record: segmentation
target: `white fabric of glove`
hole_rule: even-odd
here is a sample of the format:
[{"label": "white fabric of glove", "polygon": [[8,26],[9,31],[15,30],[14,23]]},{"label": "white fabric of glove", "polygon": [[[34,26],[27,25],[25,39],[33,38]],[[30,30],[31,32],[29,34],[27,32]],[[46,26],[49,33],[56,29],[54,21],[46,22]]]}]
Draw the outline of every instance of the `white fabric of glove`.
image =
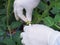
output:
[{"label": "white fabric of glove", "polygon": [[[58,42],[60,40],[59,36],[60,38],[60,32],[56,31],[53,31],[55,30],[47,26],[40,24],[33,24],[29,26],[24,26],[24,32],[22,32],[20,36],[22,37],[22,43],[25,45],[58,45],[58,43],[56,42],[58,38],[59,38]],[[60,44],[59,43],[59,45],[60,45]]]},{"label": "white fabric of glove", "polygon": [[[38,3],[39,5],[40,0],[15,0],[14,3],[14,12],[16,20],[19,20],[19,18],[23,20],[25,22],[33,20],[32,19],[32,12],[35,7],[37,7]],[[26,16],[24,16],[23,11],[24,8],[26,11]]]}]

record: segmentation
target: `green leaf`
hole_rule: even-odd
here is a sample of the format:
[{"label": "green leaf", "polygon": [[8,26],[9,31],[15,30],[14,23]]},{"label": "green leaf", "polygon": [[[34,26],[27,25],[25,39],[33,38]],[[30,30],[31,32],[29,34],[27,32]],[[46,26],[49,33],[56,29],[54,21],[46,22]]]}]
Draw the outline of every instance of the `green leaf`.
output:
[{"label": "green leaf", "polygon": [[56,8],[60,9],[60,2],[56,2],[55,5]]},{"label": "green leaf", "polygon": [[60,14],[57,14],[54,19],[55,22],[60,22]]},{"label": "green leaf", "polygon": [[0,36],[3,36],[5,33],[1,28],[0,31]]},{"label": "green leaf", "polygon": [[15,21],[17,22],[12,22],[10,26],[11,26],[12,29],[14,29],[20,26],[21,24],[21,22],[19,22]]},{"label": "green leaf", "polygon": [[0,42],[0,45],[7,45],[2,42]]},{"label": "green leaf", "polygon": [[52,7],[54,8],[50,11],[54,14],[56,14],[60,13],[60,9],[59,9],[55,7]]},{"label": "green leaf", "polygon": [[15,43],[12,39],[8,38],[5,38],[3,42],[7,45],[15,45]]},{"label": "green leaf", "polygon": [[54,19],[55,23],[60,27],[60,14],[57,14]]},{"label": "green leaf", "polygon": [[0,9],[0,16],[2,14],[6,14],[6,9]]},{"label": "green leaf", "polygon": [[39,12],[36,12],[38,11],[34,12],[32,23],[35,24],[36,23],[40,23],[41,19],[41,15],[37,13]]},{"label": "green leaf", "polygon": [[50,17],[45,17],[43,20],[44,24],[45,24],[49,26],[50,26],[54,25],[54,20]]},{"label": "green leaf", "polygon": [[18,30],[14,36],[13,35],[13,39],[16,43],[17,41],[17,45],[22,45],[20,35],[21,32],[19,31]]},{"label": "green leaf", "polygon": [[39,9],[44,10],[48,7],[47,6],[45,3],[41,2],[40,3],[38,6]]}]

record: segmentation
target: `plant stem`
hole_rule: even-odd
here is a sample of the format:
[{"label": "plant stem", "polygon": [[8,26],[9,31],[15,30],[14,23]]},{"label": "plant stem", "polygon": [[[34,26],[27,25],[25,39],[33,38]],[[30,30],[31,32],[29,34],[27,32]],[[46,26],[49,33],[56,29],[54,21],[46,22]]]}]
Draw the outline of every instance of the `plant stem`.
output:
[{"label": "plant stem", "polygon": [[10,2],[12,1],[8,0],[7,4],[8,2],[7,7],[7,27],[10,34],[10,38],[12,39],[11,29],[10,28],[9,23],[9,19],[10,11],[9,13],[10,9]]},{"label": "plant stem", "polygon": [[53,5],[51,3],[49,7],[48,5],[45,11],[44,11],[41,17],[43,17],[41,18],[48,16],[45,14],[47,14]]},{"label": "plant stem", "polygon": [[58,25],[54,24],[55,27],[59,29],[60,29],[60,27]]}]

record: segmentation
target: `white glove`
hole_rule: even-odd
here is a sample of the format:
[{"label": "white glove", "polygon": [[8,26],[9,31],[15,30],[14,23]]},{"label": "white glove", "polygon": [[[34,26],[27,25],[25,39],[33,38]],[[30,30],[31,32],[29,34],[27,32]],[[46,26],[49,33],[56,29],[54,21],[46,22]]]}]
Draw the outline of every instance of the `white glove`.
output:
[{"label": "white glove", "polygon": [[26,26],[24,28],[24,32],[21,33],[22,41],[23,44],[26,45],[55,45],[56,39],[60,36],[60,32],[56,31],[55,31],[52,29],[44,25],[38,24],[32,24],[34,25]]},{"label": "white glove", "polygon": [[[26,21],[31,21],[32,19],[32,12],[35,7],[39,4],[40,0],[15,0],[14,3],[14,11],[16,20],[19,20],[20,17],[23,21],[28,22]],[[26,16],[23,15],[23,9],[27,10],[26,11]]]}]

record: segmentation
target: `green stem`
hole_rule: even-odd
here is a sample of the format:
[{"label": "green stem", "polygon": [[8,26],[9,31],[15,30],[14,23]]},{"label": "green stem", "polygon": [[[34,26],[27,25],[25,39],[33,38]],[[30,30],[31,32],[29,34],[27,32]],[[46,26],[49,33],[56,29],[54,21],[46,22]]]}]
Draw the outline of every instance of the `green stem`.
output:
[{"label": "green stem", "polygon": [[59,29],[60,29],[60,27],[58,25],[54,24],[55,27]]},{"label": "green stem", "polygon": [[45,11],[44,11],[41,17],[43,17],[41,18],[48,16],[46,15],[51,8],[52,7],[52,3],[49,7],[48,5]]},{"label": "green stem", "polygon": [[9,23],[9,19],[10,11],[9,13],[10,9],[10,2],[12,1],[8,0],[7,4],[8,2],[7,7],[7,27],[10,34],[10,38],[12,39],[11,29],[10,28]]},{"label": "green stem", "polygon": [[12,38],[12,36],[10,26],[8,26],[8,28],[10,35],[11,40]]}]

